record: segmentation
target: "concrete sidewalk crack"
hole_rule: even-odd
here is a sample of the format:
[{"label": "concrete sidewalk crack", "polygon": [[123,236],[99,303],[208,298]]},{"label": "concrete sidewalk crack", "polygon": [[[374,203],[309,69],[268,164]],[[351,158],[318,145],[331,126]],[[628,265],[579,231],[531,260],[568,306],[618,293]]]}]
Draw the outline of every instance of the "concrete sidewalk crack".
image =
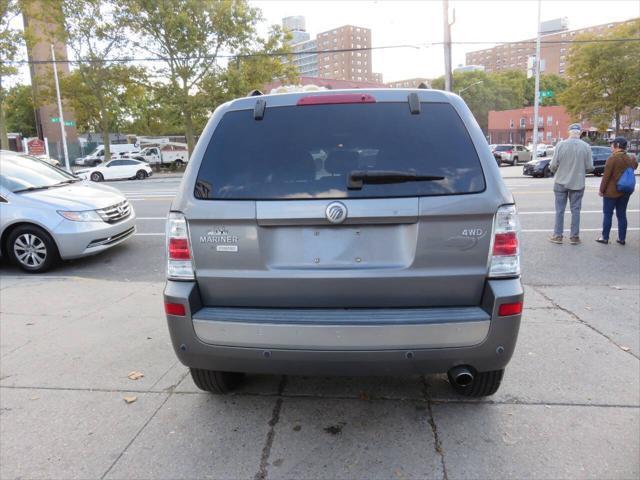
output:
[{"label": "concrete sidewalk crack", "polygon": [[159,411],[167,402],[174,392],[170,392],[157,408],[155,410],[124,448],[100,478],[100,480],[104,479],[119,461],[129,448],[151,421],[155,417]]},{"label": "concrete sidewalk crack", "polygon": [[579,322],[608,340],[622,351],[630,355],[639,360],[640,360],[640,357],[630,350],[624,349],[621,345],[608,335],[581,318],[575,313],[567,308],[563,307],[556,302],[549,296],[536,287],[531,287],[542,296],[553,305],[553,306],[566,313]]},{"label": "concrete sidewalk crack", "polygon": [[255,475],[253,480],[266,480],[268,475],[268,464],[275,435],[275,427],[279,421],[283,400],[282,394],[286,385],[287,377],[284,375],[278,387],[278,397],[273,409],[271,418],[268,424],[270,428],[262,451],[259,469]]},{"label": "concrete sidewalk crack", "polygon": [[428,420],[433,434],[435,451],[440,458],[443,476],[443,480],[448,480],[448,475],[444,455],[444,451],[439,436],[437,427],[433,413],[432,406],[432,402],[428,390],[428,384],[424,375],[421,376],[423,387],[424,395],[427,405],[427,409],[429,416]]}]

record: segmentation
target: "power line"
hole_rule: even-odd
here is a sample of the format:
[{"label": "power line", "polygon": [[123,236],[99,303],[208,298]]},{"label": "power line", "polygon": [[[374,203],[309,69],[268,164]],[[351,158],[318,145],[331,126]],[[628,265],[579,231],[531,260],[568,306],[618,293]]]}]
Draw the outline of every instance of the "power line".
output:
[{"label": "power line", "polygon": [[[262,57],[278,57],[327,54],[374,51],[407,48],[417,49],[443,45],[445,42],[429,42],[431,43],[395,45],[372,47],[336,49],[330,50],[320,50],[293,52],[264,52],[229,54],[221,54],[213,56],[206,55],[187,57],[177,57],[173,60],[184,61],[196,60],[235,59]],[[114,63],[145,62],[166,62],[167,58],[155,57],[121,57],[123,58],[75,60],[70,59],[56,60],[20,60],[4,61],[0,60],[0,64],[13,65],[26,65],[62,63],[71,64]],[[564,40],[548,40],[539,42],[543,44],[575,44],[598,43],[640,42],[640,37],[637,38],[604,39]],[[527,40],[525,41],[504,42],[482,41],[458,41],[450,42],[454,45],[520,45],[535,44],[535,40]]]}]

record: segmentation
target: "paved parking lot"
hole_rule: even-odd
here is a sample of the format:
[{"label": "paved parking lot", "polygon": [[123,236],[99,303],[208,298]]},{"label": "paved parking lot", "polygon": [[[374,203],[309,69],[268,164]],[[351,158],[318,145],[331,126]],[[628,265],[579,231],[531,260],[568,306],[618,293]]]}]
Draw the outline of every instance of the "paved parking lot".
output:
[{"label": "paved parking lot", "polygon": [[[553,245],[545,240],[553,221],[552,179],[521,178],[519,167],[501,169],[517,200],[523,227],[525,312],[517,349],[498,394],[486,400],[467,400],[452,393],[444,376],[334,378],[251,376],[237,394],[219,397],[199,392],[172,351],[162,311],[164,220],[179,180],[172,178],[113,183],[129,196],[140,218],[136,238],[100,256],[68,263],[43,276],[28,276],[5,264],[0,265],[0,478],[251,478],[439,479],[496,478],[637,478],[640,474],[640,194],[632,197],[627,247],[595,244],[601,217],[596,178],[589,178],[583,209],[583,246]],[[127,378],[130,371],[145,374],[138,381]],[[123,397],[135,397],[134,403],[126,403]]]}]

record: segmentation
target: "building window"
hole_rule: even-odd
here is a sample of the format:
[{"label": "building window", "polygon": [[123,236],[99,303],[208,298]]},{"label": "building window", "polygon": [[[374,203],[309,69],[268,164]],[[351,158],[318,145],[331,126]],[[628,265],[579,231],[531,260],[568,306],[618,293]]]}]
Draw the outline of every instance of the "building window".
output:
[{"label": "building window", "polygon": [[525,128],[526,124],[526,118],[522,117],[520,119],[520,128]]},{"label": "building window", "polygon": [[546,134],[547,140],[549,143],[552,137],[552,133],[551,131],[547,131]]},{"label": "building window", "polygon": [[547,125],[550,126],[553,124],[553,120],[552,116],[548,116],[547,119]]},{"label": "building window", "polygon": [[514,121],[512,118],[510,121],[510,128],[514,128]]}]

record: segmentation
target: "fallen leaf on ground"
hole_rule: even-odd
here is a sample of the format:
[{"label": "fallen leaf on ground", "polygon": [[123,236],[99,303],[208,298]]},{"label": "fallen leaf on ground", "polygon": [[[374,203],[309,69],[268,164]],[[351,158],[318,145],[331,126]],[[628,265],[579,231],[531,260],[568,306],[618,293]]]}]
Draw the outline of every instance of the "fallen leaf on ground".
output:
[{"label": "fallen leaf on ground", "polygon": [[619,347],[624,351],[626,351],[624,352],[630,351],[630,347],[624,346]]},{"label": "fallen leaf on ground", "polygon": [[135,396],[125,396],[124,395],[123,400],[128,404],[134,403],[137,399],[137,397]]},{"label": "fallen leaf on ground", "polygon": [[622,287],[618,286],[613,286],[611,287],[617,290],[622,290]]},{"label": "fallen leaf on ground", "polygon": [[140,372],[134,371],[133,371],[128,374],[128,378],[131,380],[137,380],[144,377],[144,374]]},{"label": "fallen leaf on ground", "polygon": [[37,396],[33,396],[32,395],[31,400],[38,400],[40,397],[36,395]]},{"label": "fallen leaf on ground", "polygon": [[360,392],[359,397],[357,397],[361,400],[369,400],[369,395],[365,392]]},{"label": "fallen leaf on ground", "polygon": [[589,306],[585,306],[585,309],[591,311],[592,309],[593,308]]}]

